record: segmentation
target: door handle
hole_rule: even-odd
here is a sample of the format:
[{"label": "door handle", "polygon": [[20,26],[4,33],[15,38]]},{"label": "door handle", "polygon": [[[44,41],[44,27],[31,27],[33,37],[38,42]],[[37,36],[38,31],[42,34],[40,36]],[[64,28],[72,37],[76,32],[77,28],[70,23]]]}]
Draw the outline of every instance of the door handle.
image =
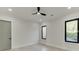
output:
[{"label": "door handle", "polygon": [[7,38],[10,39],[11,41],[11,38]]}]

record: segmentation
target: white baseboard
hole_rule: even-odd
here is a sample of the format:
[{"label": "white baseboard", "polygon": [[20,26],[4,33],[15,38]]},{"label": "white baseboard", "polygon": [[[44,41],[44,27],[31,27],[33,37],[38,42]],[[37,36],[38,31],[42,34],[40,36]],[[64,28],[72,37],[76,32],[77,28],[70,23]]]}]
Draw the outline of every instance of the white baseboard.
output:
[{"label": "white baseboard", "polygon": [[59,48],[64,50],[69,51],[67,48],[61,47],[58,46],[53,44],[45,43],[39,42],[42,44],[53,47]]},{"label": "white baseboard", "polygon": [[32,43],[21,45],[17,46],[11,49],[11,50],[23,47],[28,46],[30,46],[34,44],[37,44],[39,42],[30,42]]}]

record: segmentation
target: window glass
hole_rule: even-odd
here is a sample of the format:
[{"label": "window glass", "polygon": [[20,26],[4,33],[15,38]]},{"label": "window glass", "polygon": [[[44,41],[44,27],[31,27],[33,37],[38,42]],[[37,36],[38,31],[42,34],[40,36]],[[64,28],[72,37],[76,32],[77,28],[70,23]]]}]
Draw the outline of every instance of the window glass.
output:
[{"label": "window glass", "polygon": [[42,26],[42,39],[46,39],[46,26]]},{"label": "window glass", "polygon": [[65,31],[66,29],[66,39],[65,37],[66,41],[73,42],[78,42],[78,20],[72,20],[70,21],[66,21],[66,25],[65,23],[66,27]]}]

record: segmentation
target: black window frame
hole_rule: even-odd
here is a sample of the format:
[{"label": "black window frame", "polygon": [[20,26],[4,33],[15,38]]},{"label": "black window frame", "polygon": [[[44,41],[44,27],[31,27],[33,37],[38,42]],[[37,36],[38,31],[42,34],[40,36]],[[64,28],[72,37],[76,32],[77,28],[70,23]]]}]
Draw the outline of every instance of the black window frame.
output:
[{"label": "black window frame", "polygon": [[[41,26],[41,38],[45,40],[46,40],[47,36],[47,26],[45,25],[43,26]],[[46,38],[43,37],[43,28],[46,27]]]},{"label": "black window frame", "polygon": [[[79,18],[74,19],[65,21],[65,42],[75,43],[79,43]],[[66,28],[67,28],[66,25],[67,22],[75,21],[76,19],[78,21],[77,26],[78,27],[77,30],[77,42],[71,41],[67,41],[67,40],[66,37],[67,39],[67,35]]]}]

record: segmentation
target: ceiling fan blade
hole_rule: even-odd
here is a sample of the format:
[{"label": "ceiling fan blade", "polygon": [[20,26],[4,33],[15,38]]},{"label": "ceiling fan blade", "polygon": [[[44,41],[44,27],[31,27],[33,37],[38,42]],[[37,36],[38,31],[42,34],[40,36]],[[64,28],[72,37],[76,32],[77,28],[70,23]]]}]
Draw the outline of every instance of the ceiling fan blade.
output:
[{"label": "ceiling fan blade", "polygon": [[40,11],[40,7],[37,7],[37,11],[39,12]]},{"label": "ceiling fan blade", "polygon": [[32,15],[34,15],[38,13],[36,12],[37,13],[32,13]]},{"label": "ceiling fan blade", "polygon": [[41,15],[46,16],[46,14],[42,13],[40,13]]}]

